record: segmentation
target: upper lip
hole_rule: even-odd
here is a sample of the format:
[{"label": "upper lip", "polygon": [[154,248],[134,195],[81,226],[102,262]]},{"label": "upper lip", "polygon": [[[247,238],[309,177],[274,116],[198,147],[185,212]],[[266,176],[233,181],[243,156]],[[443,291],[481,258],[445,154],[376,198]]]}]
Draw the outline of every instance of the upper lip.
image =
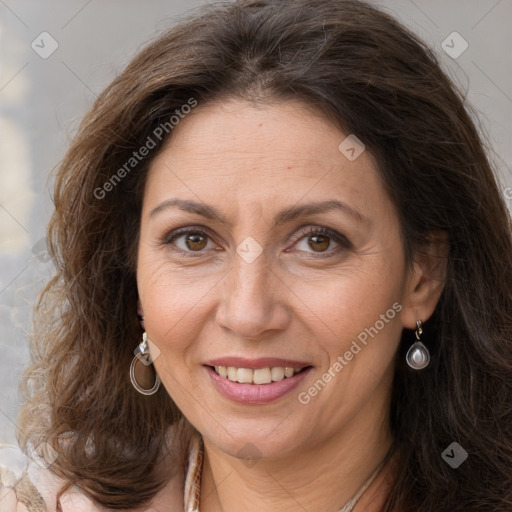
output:
[{"label": "upper lip", "polygon": [[255,369],[270,367],[288,367],[297,369],[301,369],[311,365],[307,362],[270,357],[266,357],[251,359],[233,356],[228,356],[210,360],[205,362],[204,365],[211,366],[219,366]]}]

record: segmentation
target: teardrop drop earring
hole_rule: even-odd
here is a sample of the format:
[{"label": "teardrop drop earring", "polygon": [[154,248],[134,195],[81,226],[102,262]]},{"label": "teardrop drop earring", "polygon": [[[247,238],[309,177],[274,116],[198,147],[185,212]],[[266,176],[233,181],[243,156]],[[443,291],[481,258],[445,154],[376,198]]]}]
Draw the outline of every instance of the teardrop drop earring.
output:
[{"label": "teardrop drop earring", "polygon": [[430,359],[430,354],[428,348],[420,341],[420,337],[422,333],[421,320],[417,320],[417,328],[415,333],[417,340],[409,349],[406,355],[406,362],[412,369],[416,370],[420,370],[424,368],[429,365]]}]

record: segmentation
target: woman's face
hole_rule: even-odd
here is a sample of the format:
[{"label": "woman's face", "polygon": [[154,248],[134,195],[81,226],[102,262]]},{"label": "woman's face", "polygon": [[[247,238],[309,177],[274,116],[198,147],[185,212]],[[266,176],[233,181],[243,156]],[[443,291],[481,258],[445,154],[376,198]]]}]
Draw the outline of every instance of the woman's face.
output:
[{"label": "woman's face", "polygon": [[[363,148],[305,105],[293,102],[257,107],[241,101],[231,101],[199,107],[175,126],[170,143],[151,164],[144,196],[137,270],[139,296],[146,329],[161,381],[179,408],[207,440],[226,453],[271,457],[293,454],[297,450],[314,449],[315,445],[355,425],[368,432],[387,417],[394,359],[402,329],[407,278],[397,215],[382,185],[371,156]],[[291,377],[285,368],[305,369]]]}]

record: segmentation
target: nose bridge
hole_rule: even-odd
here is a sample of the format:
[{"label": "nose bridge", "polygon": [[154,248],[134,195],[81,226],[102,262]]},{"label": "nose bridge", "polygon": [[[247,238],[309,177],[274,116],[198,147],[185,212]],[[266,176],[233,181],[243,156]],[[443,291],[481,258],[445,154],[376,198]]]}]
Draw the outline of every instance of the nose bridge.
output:
[{"label": "nose bridge", "polygon": [[248,338],[254,338],[260,336],[263,331],[270,329],[282,329],[285,325],[287,316],[282,305],[276,302],[276,278],[269,267],[268,260],[264,251],[254,261],[248,262],[238,254],[234,252],[232,267],[224,282],[224,288],[222,296],[222,302],[219,306],[217,314],[218,323],[222,326],[231,330],[241,337]]},{"label": "nose bridge", "polygon": [[249,262],[238,255],[234,258],[235,260],[232,272],[232,282],[233,288],[231,293],[236,295],[238,299],[242,301],[249,300],[255,306],[263,306],[268,305],[268,300],[271,295],[270,271],[266,256],[262,253],[255,261]]}]

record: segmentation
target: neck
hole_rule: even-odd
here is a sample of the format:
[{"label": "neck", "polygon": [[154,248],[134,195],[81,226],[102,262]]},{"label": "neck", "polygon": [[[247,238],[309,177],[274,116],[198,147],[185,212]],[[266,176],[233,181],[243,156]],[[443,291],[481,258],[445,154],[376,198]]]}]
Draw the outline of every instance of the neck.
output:
[{"label": "neck", "polygon": [[[315,443],[306,448],[302,447],[292,454],[284,458],[262,459],[248,462],[224,453],[206,439],[201,484],[200,512],[254,512],[264,510],[286,510],[292,512],[302,512],[306,510],[327,510],[338,511],[354,496],[384,459],[392,443],[387,417],[387,416],[365,428],[356,417],[339,432],[320,443]],[[391,465],[387,464],[365,492],[356,508],[370,512],[379,510],[385,498],[386,481]]]}]

